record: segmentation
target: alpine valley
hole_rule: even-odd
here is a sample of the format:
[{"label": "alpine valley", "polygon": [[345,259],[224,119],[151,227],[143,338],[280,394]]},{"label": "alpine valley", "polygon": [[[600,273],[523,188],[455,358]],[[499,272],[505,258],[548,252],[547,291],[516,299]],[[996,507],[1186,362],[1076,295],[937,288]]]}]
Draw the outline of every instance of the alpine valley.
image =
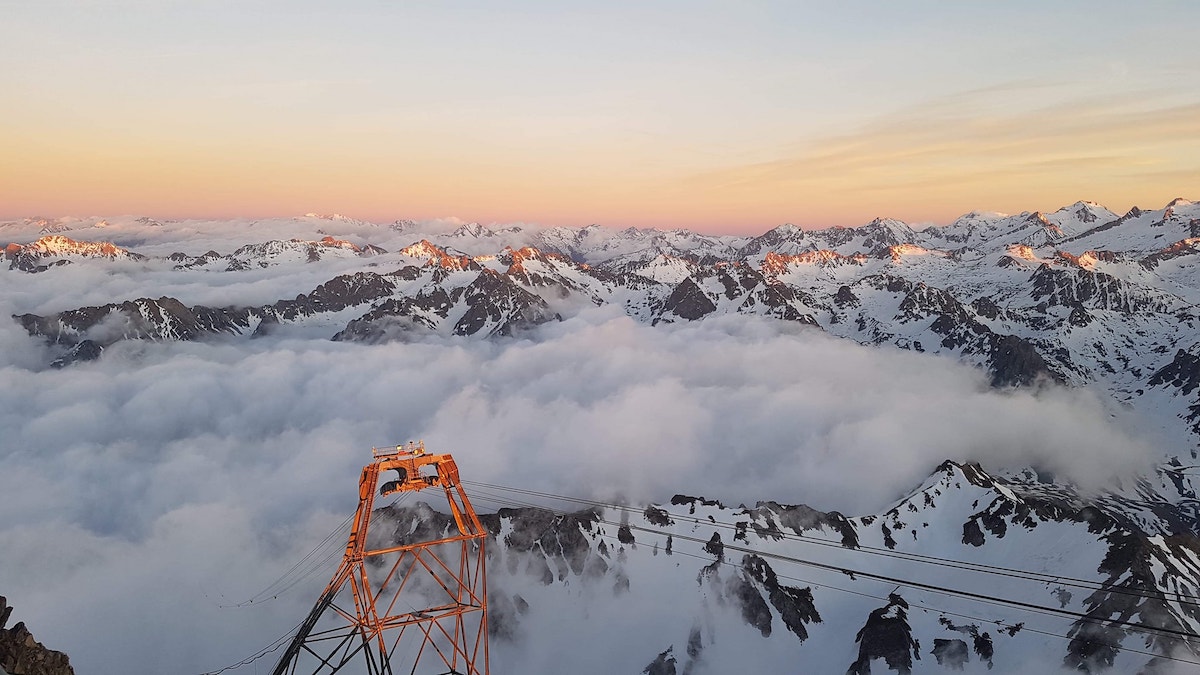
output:
[{"label": "alpine valley", "polygon": [[[1178,198],[1162,208],[1118,213],[1082,200],[1051,213],[968,213],[947,226],[918,228],[880,218],[859,227],[807,230],[784,224],[755,237],[706,235],[684,230],[495,226],[443,221],[375,224],[335,215],[252,221],[200,222],[128,217],[24,220],[0,223],[8,287],[30,292],[7,300],[15,322],[44,348],[46,371],[89,369],[117,345],[193,341],[235,345],[266,338],[299,338],[365,343],[519,340],[590,308],[608,306],[649,327],[754,315],[885,350],[922,352],[978,367],[996,393],[1067,388],[1099,391],[1114,408],[1144,420],[1162,442],[1156,468],[1098,491],[1076,485],[1043,466],[993,468],[984,457],[945,457],[920,484],[879,512],[846,514],[754,493],[728,504],[683,485],[653,504],[574,501],[497,485],[468,485],[488,529],[492,668],[497,672],[655,675],[736,673],[1099,672],[1157,674],[1200,672],[1200,501],[1196,494],[1200,445],[1200,203]],[[447,531],[449,517],[415,501],[380,510],[391,540],[405,543]]]}]

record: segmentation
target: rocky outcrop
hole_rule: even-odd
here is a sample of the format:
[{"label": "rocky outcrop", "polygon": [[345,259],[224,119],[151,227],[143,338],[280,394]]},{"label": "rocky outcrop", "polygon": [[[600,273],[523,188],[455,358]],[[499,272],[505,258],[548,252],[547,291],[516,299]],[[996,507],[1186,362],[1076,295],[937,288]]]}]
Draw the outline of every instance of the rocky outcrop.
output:
[{"label": "rocky outcrop", "polygon": [[1149,386],[1167,386],[1177,388],[1184,395],[1189,395],[1200,387],[1200,356],[1192,354],[1180,348],[1176,354],[1172,362],[1152,374],[1148,381]]},{"label": "rocky outcrop", "polygon": [[193,340],[213,334],[235,334],[245,332],[250,326],[252,314],[249,310],[233,308],[213,308],[199,305],[190,307],[172,297],[161,297],[156,299],[146,298],[91,307],[86,307],[45,316],[27,314],[14,317],[32,335],[44,337],[54,344],[74,345],[85,339],[90,339],[102,346],[124,339],[169,340]]},{"label": "rocky outcrop", "polygon": [[769,564],[760,556],[749,554],[743,557],[742,565],[747,575],[763,587],[771,605],[781,617],[786,627],[802,642],[809,636],[805,623],[821,623],[821,618],[815,606],[811,588],[807,587],[803,588],[787,586],[780,583],[776,574]]},{"label": "rocky outcrop", "polygon": [[269,307],[278,321],[289,321],[326,312],[335,312],[351,307],[369,303],[388,296],[396,290],[396,278],[371,272],[359,272],[354,274],[340,275],[320,285],[310,293],[298,295],[294,300],[282,300]]},{"label": "rocky outcrop", "polygon": [[1154,289],[1141,287],[1108,274],[1077,267],[1073,269],[1054,268],[1043,262],[1030,279],[1032,298],[1049,306],[1075,307],[1081,306],[1091,309],[1110,310],[1126,314],[1158,312],[1170,312],[1180,304],[1177,299]]},{"label": "rocky outcrop", "polygon": [[664,314],[669,313],[686,320],[697,320],[717,310],[716,306],[691,277],[678,284],[667,299],[663,309]]},{"label": "rocky outcrop", "polygon": [[655,659],[643,669],[642,675],[676,675],[676,659],[673,653],[673,646],[657,655]]},{"label": "rocky outcrop", "polygon": [[[1147,383],[1152,387],[1175,388],[1183,397],[1192,397],[1200,386],[1200,356],[1181,349],[1180,348],[1171,362],[1151,375]],[[1200,437],[1200,401],[1200,397],[1194,397],[1185,412],[1181,414],[1195,435]],[[1200,345],[1192,347],[1192,352],[1200,352]],[[1196,456],[1197,452],[1193,449],[1192,456]]]},{"label": "rocky outcrop", "polygon": [[912,630],[907,619],[908,603],[899,595],[894,593],[889,596],[888,604],[871,612],[864,626],[858,632],[855,639],[860,645],[858,657],[847,670],[847,675],[869,675],[871,671],[871,661],[883,658],[888,668],[902,675],[911,675],[914,658],[920,660],[920,644],[912,637]]},{"label": "rocky outcrop", "polygon": [[1042,379],[1049,381],[1062,382],[1064,378],[1052,369],[1033,345],[1023,338],[1011,335],[992,336],[989,357],[991,365],[992,377],[991,383],[993,387],[1029,386]]},{"label": "rocky outcrop", "polygon": [[66,654],[46,648],[42,643],[37,642],[24,623],[20,621],[10,628],[5,628],[11,616],[12,610],[4,596],[0,596],[0,671],[13,675],[75,675]]}]

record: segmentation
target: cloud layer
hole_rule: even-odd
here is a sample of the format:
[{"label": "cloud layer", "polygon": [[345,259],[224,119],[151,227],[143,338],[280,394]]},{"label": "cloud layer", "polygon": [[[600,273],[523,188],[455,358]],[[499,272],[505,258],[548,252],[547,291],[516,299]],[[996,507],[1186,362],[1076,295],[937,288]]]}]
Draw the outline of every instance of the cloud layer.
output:
[{"label": "cloud layer", "polygon": [[43,642],[70,653],[81,673],[200,672],[237,660],[288,631],[305,612],[331,570],[321,570],[280,600],[244,609],[222,609],[267,585],[354,510],[357,473],[373,447],[422,438],[433,451],[454,453],[466,479],[583,496],[662,501],[679,491],[747,503],[766,498],[861,514],[881,508],[921,480],[943,459],[978,460],[999,468],[1034,462],[1090,485],[1141,468],[1154,453],[1117,427],[1101,400],[1083,391],[995,392],[979,372],[945,359],[901,351],[868,348],[796,326],[742,316],[677,326],[648,327],[603,307],[516,340],[442,340],[369,346],[314,340],[256,340],[235,345],[118,343],[99,361],[58,371],[37,369],[42,350],[8,322],[0,323],[0,495],[0,586]]}]

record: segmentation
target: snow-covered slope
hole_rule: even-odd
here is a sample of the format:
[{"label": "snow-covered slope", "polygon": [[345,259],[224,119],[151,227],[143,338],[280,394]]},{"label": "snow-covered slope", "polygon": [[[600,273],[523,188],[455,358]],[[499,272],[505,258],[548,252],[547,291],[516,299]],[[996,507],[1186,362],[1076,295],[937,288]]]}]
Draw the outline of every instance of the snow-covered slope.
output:
[{"label": "snow-covered slope", "polygon": [[[488,564],[493,663],[510,672],[669,673],[793,672],[800,663],[804,672],[1052,672],[1058,664],[1070,670],[1141,673],[1200,656],[1200,645],[1179,635],[1200,631],[1200,548],[1196,538],[1194,484],[1146,481],[1121,494],[1094,500],[1029,472],[1007,476],[991,475],[978,466],[946,462],[908,495],[880,513],[852,517],[769,501],[736,506],[679,494],[668,503],[636,506],[602,505],[564,511],[521,505],[528,497],[491,486],[475,489],[476,507],[497,509],[482,518],[490,532]],[[377,528],[397,534],[397,545],[450,530],[450,518],[417,504],[385,508],[377,514]],[[582,614],[587,620],[563,624],[563,617]]]}]

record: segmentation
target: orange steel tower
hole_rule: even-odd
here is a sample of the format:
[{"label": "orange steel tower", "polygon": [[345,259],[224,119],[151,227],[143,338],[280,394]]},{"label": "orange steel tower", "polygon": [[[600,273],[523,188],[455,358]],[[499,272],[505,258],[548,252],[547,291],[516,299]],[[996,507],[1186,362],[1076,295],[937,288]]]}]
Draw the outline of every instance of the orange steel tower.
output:
[{"label": "orange steel tower", "polygon": [[[340,567],[293,638],[274,670],[274,675],[309,673],[364,672],[371,675],[420,674],[489,675],[484,541],[487,535],[461,486],[457,466],[449,454],[427,454],[423,445],[411,443],[388,450],[373,449],[374,460],[362,469],[359,504]],[[418,491],[440,487],[444,493],[456,528],[433,540],[399,544],[392,533],[370,537],[375,498],[406,491]],[[396,478],[380,485],[381,473],[396,470]],[[353,607],[347,604],[347,596],[352,596]]]}]

